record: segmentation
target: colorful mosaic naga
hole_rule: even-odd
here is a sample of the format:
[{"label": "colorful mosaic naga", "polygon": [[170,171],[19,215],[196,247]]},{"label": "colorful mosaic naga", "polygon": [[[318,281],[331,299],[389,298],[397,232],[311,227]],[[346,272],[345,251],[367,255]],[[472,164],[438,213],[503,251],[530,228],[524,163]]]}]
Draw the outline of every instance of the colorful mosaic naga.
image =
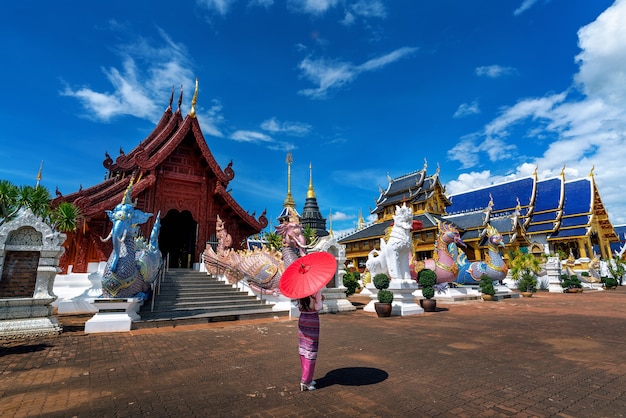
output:
[{"label": "colorful mosaic naga", "polygon": [[482,275],[486,275],[493,281],[501,281],[507,276],[508,268],[499,251],[500,247],[504,248],[503,237],[494,227],[488,225],[486,230],[488,237],[488,257],[486,261],[478,261],[470,263],[468,262],[464,252],[460,250],[457,259],[459,270],[458,277],[453,281],[458,284],[479,284]]},{"label": "colorful mosaic naga", "polygon": [[148,242],[142,237],[136,237],[139,230],[138,225],[144,223],[153,215],[137,209],[131,200],[132,180],[121,202],[111,211],[105,211],[113,223],[112,230],[104,241],[112,240],[113,250],[106,265],[102,278],[102,296],[109,298],[133,297],[140,293],[146,293],[150,290],[151,284],[157,277],[162,264],[161,252],[158,247],[158,237],[160,229],[160,212]]},{"label": "colorful mosaic naga", "polygon": [[459,272],[459,268],[457,262],[458,251],[457,244],[466,246],[462,240],[458,231],[453,225],[444,222],[438,221],[438,226],[439,232],[436,244],[434,255],[432,259],[421,260],[414,263],[416,273],[424,269],[429,269],[434,271],[437,276],[437,283],[447,283],[455,281]]}]

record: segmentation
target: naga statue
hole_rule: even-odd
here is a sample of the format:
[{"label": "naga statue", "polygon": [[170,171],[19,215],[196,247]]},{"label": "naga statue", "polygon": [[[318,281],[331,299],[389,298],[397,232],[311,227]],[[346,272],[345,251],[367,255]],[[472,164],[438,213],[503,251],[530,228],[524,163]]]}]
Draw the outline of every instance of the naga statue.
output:
[{"label": "naga statue", "polygon": [[133,297],[140,293],[146,293],[150,290],[151,284],[158,276],[162,263],[161,253],[158,247],[158,237],[160,230],[160,211],[151,234],[150,239],[147,243],[144,237],[137,237],[139,230],[138,225],[146,222],[153,214],[144,212],[135,208],[136,203],[131,202],[132,184],[132,179],[121,201],[112,211],[107,210],[106,212],[113,224],[111,231],[106,238],[100,238],[104,242],[111,240],[113,245],[113,250],[107,262],[102,278],[102,296],[112,298]]},{"label": "naga statue", "polygon": [[229,247],[230,243],[224,222],[218,217],[217,230],[218,243],[216,252],[210,244],[208,244],[203,255],[205,267],[209,273],[215,275],[224,274],[228,281],[233,284],[244,278],[255,292],[279,295],[279,281],[285,268],[312,247],[314,243],[307,245],[297,213],[291,208],[286,208],[278,219],[281,223],[276,228],[277,233],[282,237],[282,246],[280,251],[265,246],[251,250],[232,251]]},{"label": "naga statue", "polygon": [[429,269],[435,272],[437,277],[437,283],[447,283],[454,282],[459,272],[459,267],[457,263],[458,250],[457,245],[467,246],[462,240],[458,231],[453,225],[438,220],[437,222],[439,231],[436,243],[434,255],[432,259],[420,260],[415,262],[414,266],[416,273],[424,269]]},{"label": "naga statue", "polygon": [[478,284],[482,276],[486,275],[493,281],[501,281],[506,277],[508,270],[507,266],[499,251],[500,247],[504,248],[503,237],[494,227],[488,224],[486,231],[488,238],[488,259],[485,261],[468,262],[464,252],[460,251],[457,257],[457,263],[459,266],[459,272],[454,282],[458,284]]},{"label": "naga statue", "polygon": [[372,276],[374,276],[379,273],[385,273],[392,279],[411,280],[410,262],[412,258],[413,251],[412,242],[412,230],[421,228],[421,222],[414,223],[412,209],[404,204],[402,207],[396,205],[396,209],[393,219],[393,223],[387,240],[381,238],[380,243],[380,250],[372,250],[368,255],[366,266]]}]

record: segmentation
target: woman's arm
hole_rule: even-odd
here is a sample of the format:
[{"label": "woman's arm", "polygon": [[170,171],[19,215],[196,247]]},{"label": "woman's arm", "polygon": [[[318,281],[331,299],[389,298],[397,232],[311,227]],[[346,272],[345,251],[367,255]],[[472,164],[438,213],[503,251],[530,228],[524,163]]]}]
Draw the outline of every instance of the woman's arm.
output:
[{"label": "woman's arm", "polygon": [[323,299],[322,290],[320,289],[316,294],[312,296],[314,302],[313,309],[317,311],[321,310],[323,307]]}]

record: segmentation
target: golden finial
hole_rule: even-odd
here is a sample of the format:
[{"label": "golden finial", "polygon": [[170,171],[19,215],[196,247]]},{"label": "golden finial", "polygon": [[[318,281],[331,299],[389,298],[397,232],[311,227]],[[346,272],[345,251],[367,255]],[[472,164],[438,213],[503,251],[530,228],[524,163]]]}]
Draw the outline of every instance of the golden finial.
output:
[{"label": "golden finial", "polygon": [[40,164],[40,166],[36,179],[37,180],[35,188],[39,187],[40,182],[42,178],[43,160],[42,160]]},{"label": "golden finial", "polygon": [[129,184],[125,192],[121,203],[124,204],[129,204],[133,206],[134,206],[133,202],[132,201],[132,188],[134,181],[134,173],[131,177]]},{"label": "golden finial", "polygon": [[312,175],[312,165],[311,162],[309,166],[310,174],[310,180],[309,187],[307,193],[307,199],[310,198],[316,198],[316,196],[313,188]]},{"label": "golden finial", "polygon": [[592,165],[592,168],[589,174],[590,177],[594,177],[594,173],[595,165]]},{"label": "golden finial", "polygon": [[332,208],[329,213],[329,232],[330,236],[333,236],[332,221]]},{"label": "golden finial", "polygon": [[196,116],[196,109],[195,109],[197,101],[198,89],[198,78],[196,78],[194,96],[193,94],[191,109],[189,113],[189,115],[193,118],[197,117]]},{"label": "golden finial", "polygon": [[287,196],[283,204],[284,207],[288,207],[295,208],[295,202],[292,196],[291,191],[291,165],[293,162],[293,158],[291,152],[288,152],[286,159],[286,162],[288,166],[288,187]]},{"label": "golden finial", "polygon": [[365,223],[362,215],[362,211],[360,208],[359,211],[358,225],[357,227],[359,230],[363,228]]},{"label": "golden finial", "polygon": [[428,166],[427,160],[428,159],[424,158],[424,162],[423,171],[427,171],[426,170]]},{"label": "golden finial", "polygon": [[536,179],[538,175],[538,165],[536,165],[535,168],[533,175],[535,178]]},{"label": "golden finial", "polygon": [[565,170],[566,166],[564,163],[564,165],[560,174],[560,175],[564,177],[565,175]]}]

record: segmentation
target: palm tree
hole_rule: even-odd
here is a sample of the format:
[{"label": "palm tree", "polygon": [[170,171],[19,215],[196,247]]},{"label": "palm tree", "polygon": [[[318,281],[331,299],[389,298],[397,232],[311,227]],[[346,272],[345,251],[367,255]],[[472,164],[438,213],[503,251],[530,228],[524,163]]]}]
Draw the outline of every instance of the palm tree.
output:
[{"label": "palm tree", "polygon": [[18,187],[7,180],[0,180],[0,225],[13,218],[20,208],[18,201],[19,191]]},{"label": "palm tree", "polygon": [[267,232],[263,235],[268,244],[269,248],[277,250],[280,250],[282,247],[282,240],[283,240],[282,236],[275,232]]},{"label": "palm tree", "polygon": [[20,206],[30,208],[33,213],[45,220],[48,220],[50,213],[50,195],[48,191],[45,187],[41,186],[34,187],[30,186],[21,186],[19,189],[19,202]]},{"label": "palm tree", "polygon": [[518,289],[525,291],[529,288],[532,292],[536,288],[537,280],[535,276],[542,269],[540,260],[532,254],[516,251],[510,253],[510,270],[512,279],[516,282]]},{"label": "palm tree", "polygon": [[82,216],[78,207],[71,203],[67,202],[62,202],[51,212],[50,217],[55,229],[61,232],[74,232],[77,228],[78,221]]}]

